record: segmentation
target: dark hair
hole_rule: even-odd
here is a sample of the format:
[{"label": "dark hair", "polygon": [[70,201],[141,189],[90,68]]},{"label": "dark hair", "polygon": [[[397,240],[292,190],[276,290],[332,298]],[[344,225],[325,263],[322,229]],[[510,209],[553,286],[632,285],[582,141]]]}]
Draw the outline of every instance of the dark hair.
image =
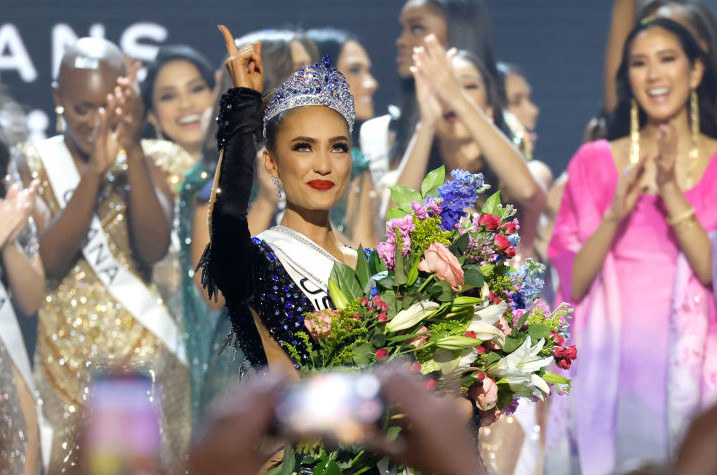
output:
[{"label": "dark hair", "polygon": [[497,63],[497,69],[500,76],[501,81],[505,84],[506,78],[512,74],[520,76],[524,78],[526,77],[525,75],[519,67],[511,63],[501,61]]},{"label": "dark hair", "polygon": [[6,175],[9,171],[10,157],[11,157],[10,150],[4,139],[0,139],[0,199],[4,199],[7,192]]},{"label": "dark hair", "polygon": [[[268,96],[286,80],[293,73],[293,63],[291,51],[291,43],[299,38],[295,32],[288,30],[266,29],[244,35],[236,40],[237,46],[262,41],[262,60],[264,67],[264,77],[263,86],[265,96]],[[219,128],[214,120],[210,124],[202,152],[203,160],[207,163],[215,163],[218,159],[218,152],[216,140],[216,134]],[[222,76],[219,87],[220,96],[234,86],[225,68],[222,68]],[[214,106],[212,117],[217,117],[219,113],[219,97]]]},{"label": "dark hair", "polygon": [[681,8],[686,15],[686,19],[690,24],[694,31],[700,41],[705,43],[707,49],[706,53],[714,58],[717,58],[717,21],[710,7],[699,1],[687,0],[678,1],[674,0],[653,0],[644,7],[638,14],[638,21],[643,21],[656,14],[657,10],[663,7],[676,7]]},{"label": "dark hair", "polygon": [[[713,58],[707,55],[687,29],[682,25],[672,20],[665,18],[657,18],[652,20],[638,23],[629,34],[624,44],[622,59],[617,75],[618,105],[614,111],[608,125],[607,140],[613,140],[628,135],[630,131],[630,114],[631,102],[634,97],[629,82],[629,56],[632,45],[638,34],[653,28],[660,28],[674,35],[678,40],[691,65],[700,60],[704,65],[704,73],[701,81],[697,88],[699,98],[700,116],[700,127],[702,132],[711,137],[717,138],[717,79],[715,75],[716,70]],[[645,123],[647,118],[645,112],[640,108],[639,118],[641,128]]]},{"label": "dark hair", "polygon": [[[497,84],[498,96],[501,105],[495,111],[504,109],[506,101],[504,84],[499,78],[494,51],[493,32],[490,18],[484,0],[426,0],[426,4],[443,16],[446,22],[448,35],[448,46],[467,51],[481,60],[486,72],[485,77],[493,78]],[[390,154],[391,158],[391,168],[395,167],[400,161],[410,141],[419,116],[419,112],[415,94],[415,88],[413,77],[401,78],[400,97],[398,105],[400,109],[400,115],[391,121],[390,126],[395,133],[395,141]]]},{"label": "dark hair", "polygon": [[190,46],[182,45],[170,45],[161,47],[155,59],[146,65],[146,75],[141,84],[141,97],[145,107],[145,111],[154,109],[152,97],[154,86],[157,76],[163,67],[167,64],[176,61],[185,61],[189,62],[195,66],[210,89],[215,88],[215,72],[209,60],[202,54]]},{"label": "dark hair", "polygon": [[306,36],[312,40],[316,45],[320,57],[328,55],[332,58],[334,65],[338,64],[340,52],[345,43],[351,40],[358,41],[357,37],[348,31],[327,27],[323,28],[310,29],[306,32]]}]

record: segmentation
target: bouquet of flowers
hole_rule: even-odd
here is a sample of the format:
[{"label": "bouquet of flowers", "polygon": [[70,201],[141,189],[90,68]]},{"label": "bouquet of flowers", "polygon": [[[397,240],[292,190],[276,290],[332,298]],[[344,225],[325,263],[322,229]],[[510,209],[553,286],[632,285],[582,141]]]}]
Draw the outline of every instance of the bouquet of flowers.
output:
[{"label": "bouquet of flowers", "polygon": [[[360,249],[355,270],[343,264],[336,264],[329,285],[329,290],[336,309],[305,314],[306,332],[300,335],[310,354],[299,370],[309,373],[334,368],[368,368],[379,362],[402,357],[411,361],[412,369],[424,375],[427,386],[455,392],[471,399],[480,412],[482,424],[490,423],[500,415],[514,411],[520,398],[543,399],[554,387],[559,394],[569,390],[570,380],[545,369],[553,363],[566,370],[576,356],[576,347],[566,345],[568,320],[572,310],[565,303],[553,311],[538,298],[543,285],[542,274],[544,266],[529,259],[519,268],[510,267],[509,260],[516,255],[519,225],[513,207],[501,205],[499,191],[487,198],[479,213],[472,210],[481,195],[489,188],[481,176],[456,169],[448,182],[443,167],[428,173],[419,192],[399,185],[392,188],[392,199],[396,207],[389,210],[386,239],[370,252]],[[297,452],[295,462],[300,464],[336,464],[337,468],[355,470],[354,459],[321,449],[303,457]]]}]

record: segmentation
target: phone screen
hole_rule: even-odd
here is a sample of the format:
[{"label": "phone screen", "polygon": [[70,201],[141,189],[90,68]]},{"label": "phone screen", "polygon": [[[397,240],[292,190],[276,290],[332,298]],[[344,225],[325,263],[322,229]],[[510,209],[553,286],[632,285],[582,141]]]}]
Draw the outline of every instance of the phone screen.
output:
[{"label": "phone screen", "polygon": [[91,475],[113,475],[118,474],[157,473],[160,442],[160,428],[156,409],[152,401],[158,398],[154,392],[151,378],[140,373],[106,374],[94,377],[90,386],[88,402],[89,411],[85,437],[86,467]]},{"label": "phone screen", "polygon": [[277,405],[276,414],[278,429],[289,436],[299,438],[327,438],[338,442],[350,444],[362,442],[375,429],[382,416],[384,405],[380,397],[380,383],[374,376],[360,373],[326,373],[303,380],[287,389]]}]

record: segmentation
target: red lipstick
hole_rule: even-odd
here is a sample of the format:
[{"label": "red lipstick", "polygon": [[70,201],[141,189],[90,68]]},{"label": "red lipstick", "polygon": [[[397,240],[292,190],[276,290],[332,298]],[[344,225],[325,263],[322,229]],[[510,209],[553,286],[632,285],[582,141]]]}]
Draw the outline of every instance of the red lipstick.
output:
[{"label": "red lipstick", "polygon": [[316,179],[318,180],[313,180],[308,182],[307,184],[313,188],[320,191],[325,191],[330,189],[334,187],[335,185],[332,181],[326,180],[320,180]]}]

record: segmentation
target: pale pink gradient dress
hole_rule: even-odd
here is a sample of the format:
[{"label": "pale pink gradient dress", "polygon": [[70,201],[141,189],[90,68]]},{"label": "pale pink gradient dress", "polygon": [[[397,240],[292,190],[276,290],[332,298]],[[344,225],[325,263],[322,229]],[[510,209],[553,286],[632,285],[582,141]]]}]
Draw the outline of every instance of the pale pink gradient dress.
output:
[{"label": "pale pink gradient dress", "polygon": [[[621,223],[600,274],[585,297],[575,305],[575,317],[572,325],[573,341],[578,347],[578,359],[572,369],[573,391],[568,398],[554,398],[548,437],[549,449],[568,451],[583,474],[603,474],[638,463],[667,461],[691,414],[713,400],[717,381],[717,357],[714,290],[700,284],[681,252],[674,232],[665,221],[666,213],[661,198],[643,194],[628,218]],[[575,255],[596,229],[611,204],[619,177],[608,141],[598,141],[582,146],[568,166],[568,181],[548,252],[560,278],[560,295],[567,301],[571,294],[571,273]],[[717,230],[717,160],[713,157],[701,180],[685,194],[708,233]],[[565,474],[571,471],[568,461],[564,461]]]}]

